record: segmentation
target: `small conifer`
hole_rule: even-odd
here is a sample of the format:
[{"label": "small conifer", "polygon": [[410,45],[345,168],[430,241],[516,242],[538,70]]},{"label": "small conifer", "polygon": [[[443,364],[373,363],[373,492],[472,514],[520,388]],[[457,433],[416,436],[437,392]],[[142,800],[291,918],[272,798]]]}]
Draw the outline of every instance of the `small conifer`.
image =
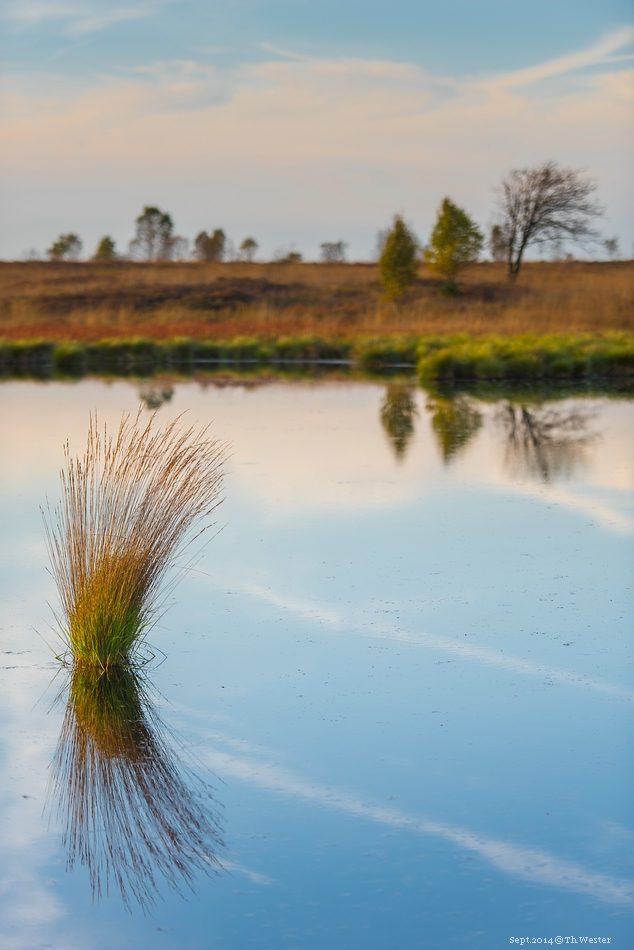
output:
[{"label": "small conifer", "polygon": [[100,241],[95,252],[93,259],[99,261],[113,261],[117,256],[116,249],[114,240],[109,236],[105,236]]},{"label": "small conifer", "polygon": [[397,215],[394,219],[394,224],[387,236],[379,262],[379,268],[380,278],[388,296],[395,300],[401,297],[407,288],[416,280],[418,272],[418,245],[416,239],[401,217]]},{"label": "small conifer", "polygon": [[478,259],[484,242],[482,233],[467,213],[452,202],[449,198],[445,198],[440,207],[430,241],[425,253],[425,260],[430,268],[444,274],[447,279],[452,282],[461,267]]}]

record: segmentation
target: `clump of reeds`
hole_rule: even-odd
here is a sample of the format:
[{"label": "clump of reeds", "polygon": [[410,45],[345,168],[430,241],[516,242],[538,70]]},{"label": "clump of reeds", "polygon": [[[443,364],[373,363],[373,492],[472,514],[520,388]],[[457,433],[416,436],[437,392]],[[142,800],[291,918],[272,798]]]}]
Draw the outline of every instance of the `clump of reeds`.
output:
[{"label": "clump of reeds", "polygon": [[62,824],[69,870],[78,862],[87,868],[94,900],[108,893],[114,883],[128,908],[134,898],[145,910],[154,904],[160,880],[179,893],[183,886],[192,887],[196,874],[216,872],[222,867],[217,855],[222,846],[217,812],[210,788],[181,764],[165,738],[165,729],[147,693],[143,678],[130,666],[115,666],[107,671],[74,664],[70,673],[65,717],[52,766],[49,793],[57,798],[57,814]]},{"label": "clump of reeds", "polygon": [[181,416],[159,429],[153,415],[146,423],[140,409],[135,418],[124,416],[115,435],[99,428],[96,414],[91,416],[86,450],[83,457],[72,457],[68,443],[65,447],[65,465],[61,473],[62,500],[46,523],[47,546],[63,610],[62,630],[74,663],[104,670],[129,662],[134,651],[158,615],[160,590],[169,569],[192,536],[192,529],[219,504],[226,445],[208,435],[208,429],[183,426]]}]

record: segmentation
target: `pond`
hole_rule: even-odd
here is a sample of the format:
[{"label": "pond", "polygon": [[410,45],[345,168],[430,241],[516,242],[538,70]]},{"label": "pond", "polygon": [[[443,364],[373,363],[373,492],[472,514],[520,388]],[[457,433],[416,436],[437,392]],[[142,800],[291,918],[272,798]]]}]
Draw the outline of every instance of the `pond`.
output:
[{"label": "pond", "polygon": [[[221,376],[195,381],[6,381],[0,386],[1,572],[0,668],[2,732],[0,943],[11,950],[197,950],[201,948],[488,948],[509,946],[511,938],[604,937],[620,948],[634,946],[634,895],[632,787],[632,542],[634,535],[634,404],[628,393],[426,392],[401,382],[243,380]],[[63,442],[82,452],[91,409],[112,427],[141,402],[163,422],[184,411],[232,443],[223,496],[211,537],[169,597],[169,607],[149,637],[153,657],[138,675],[116,685],[113,703],[121,711],[95,726],[86,684],[73,683],[55,658],[57,594],[47,567],[40,506],[58,499]]]}]

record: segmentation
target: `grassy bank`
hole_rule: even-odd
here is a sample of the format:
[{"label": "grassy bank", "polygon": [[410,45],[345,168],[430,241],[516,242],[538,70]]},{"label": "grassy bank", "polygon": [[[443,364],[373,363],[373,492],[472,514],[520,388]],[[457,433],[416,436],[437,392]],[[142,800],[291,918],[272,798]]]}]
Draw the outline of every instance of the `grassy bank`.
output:
[{"label": "grassy bank", "polygon": [[418,348],[418,373],[422,380],[456,379],[475,380],[506,380],[575,379],[591,377],[631,377],[634,373],[634,336],[623,333],[610,333],[600,336],[573,334],[539,336],[526,334],[508,338],[488,337],[477,339],[455,339],[447,341],[421,341]]},{"label": "grassy bank", "polygon": [[517,282],[508,282],[503,265],[484,263],[467,268],[460,276],[461,296],[446,298],[441,291],[442,279],[421,267],[418,280],[399,304],[385,300],[375,265],[196,263],[132,264],[134,263],[0,263],[0,337],[14,340],[35,338],[86,344],[108,339],[128,340],[139,337],[161,342],[184,336],[189,339],[225,341],[241,338],[264,340],[306,337],[342,341],[362,338],[396,336],[416,338],[468,332],[471,336],[570,333],[600,334],[612,329],[634,332],[634,263],[526,263]]},{"label": "grassy bank", "polygon": [[464,334],[414,337],[328,339],[312,336],[265,339],[239,337],[231,340],[200,340],[189,338],[154,340],[141,338],[109,339],[86,343],[65,341],[57,342],[36,339],[0,340],[0,371],[7,375],[31,375],[40,376],[100,374],[125,375],[151,375],[172,371],[189,371],[208,365],[255,364],[259,366],[273,366],[287,364],[340,363],[376,372],[415,366],[422,380],[579,379],[594,377],[629,377],[634,375],[634,335],[622,332],[610,332],[601,335],[583,334],[533,335],[474,337]]}]

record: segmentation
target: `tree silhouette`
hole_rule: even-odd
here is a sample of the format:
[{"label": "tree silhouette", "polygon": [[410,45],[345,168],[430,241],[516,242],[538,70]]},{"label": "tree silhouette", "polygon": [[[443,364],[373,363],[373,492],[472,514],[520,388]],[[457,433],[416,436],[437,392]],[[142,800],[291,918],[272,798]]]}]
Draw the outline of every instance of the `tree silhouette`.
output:
[{"label": "tree silhouette", "polygon": [[493,261],[498,263],[505,262],[507,258],[507,244],[503,229],[501,225],[497,224],[492,226],[490,233],[489,244]]},{"label": "tree silhouette", "polygon": [[247,237],[242,242],[239,249],[242,259],[248,262],[252,262],[257,252],[259,246],[257,241],[252,237]]},{"label": "tree silhouette", "polygon": [[514,278],[519,274],[525,250],[532,245],[569,241],[580,242],[596,239],[598,234],[591,224],[592,220],[603,213],[603,209],[592,197],[597,187],[596,182],[577,170],[559,167],[553,160],[533,168],[512,170],[503,180],[498,191],[498,222],[506,252],[509,276]]},{"label": "tree silhouette", "polygon": [[80,238],[75,233],[61,234],[47,251],[47,255],[51,261],[76,261],[79,257],[83,246]]},{"label": "tree silhouette", "polygon": [[173,232],[174,226],[170,215],[153,206],[145,206],[142,212],[136,220],[136,228],[135,237],[130,243],[130,256],[134,259],[145,261],[169,261],[173,258],[175,237]]},{"label": "tree silhouette", "polygon": [[196,257],[199,261],[212,262],[224,260],[226,246],[226,237],[225,232],[221,229],[215,229],[211,235],[204,231],[200,232],[194,240],[194,252]]},{"label": "tree silhouette", "polygon": [[321,253],[321,258],[324,263],[344,263],[346,258],[347,243],[343,241],[325,242],[320,245]]}]

